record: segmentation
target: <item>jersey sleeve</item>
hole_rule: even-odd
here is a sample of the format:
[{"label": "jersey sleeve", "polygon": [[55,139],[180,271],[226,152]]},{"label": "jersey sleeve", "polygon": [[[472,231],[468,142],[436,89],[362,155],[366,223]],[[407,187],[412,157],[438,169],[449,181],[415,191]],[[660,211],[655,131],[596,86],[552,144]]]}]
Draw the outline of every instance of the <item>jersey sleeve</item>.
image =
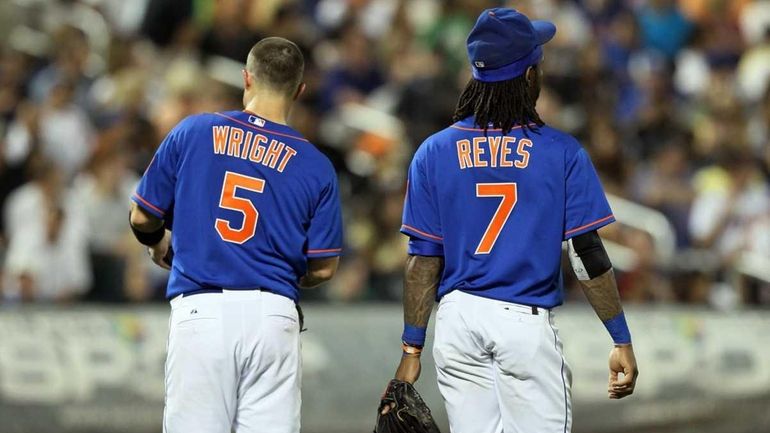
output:
[{"label": "jersey sleeve", "polygon": [[169,212],[174,200],[177,175],[177,168],[179,157],[178,151],[179,147],[178,143],[183,123],[180,123],[165,137],[140,181],[132,198],[134,202],[148,212],[163,220]]},{"label": "jersey sleeve", "polygon": [[563,239],[566,240],[587,232],[598,229],[615,221],[615,220],[599,179],[590,158],[584,149],[580,148],[567,162],[566,173],[565,229]]},{"label": "jersey sleeve", "polygon": [[443,237],[436,197],[433,186],[427,172],[424,162],[425,150],[421,147],[415,155],[409,169],[402,221],[401,232],[411,237],[438,244],[443,245]]},{"label": "jersey sleeve", "polygon": [[424,240],[416,237],[410,236],[408,243],[408,254],[413,255],[433,257],[443,257],[444,255],[443,245],[429,241]]},{"label": "jersey sleeve", "polygon": [[343,230],[341,212],[341,206],[338,191],[336,174],[330,169],[331,173],[328,182],[321,191],[320,197],[310,222],[310,226],[308,230],[308,246],[306,252],[307,258],[319,258],[337,256],[342,253],[342,238]]}]

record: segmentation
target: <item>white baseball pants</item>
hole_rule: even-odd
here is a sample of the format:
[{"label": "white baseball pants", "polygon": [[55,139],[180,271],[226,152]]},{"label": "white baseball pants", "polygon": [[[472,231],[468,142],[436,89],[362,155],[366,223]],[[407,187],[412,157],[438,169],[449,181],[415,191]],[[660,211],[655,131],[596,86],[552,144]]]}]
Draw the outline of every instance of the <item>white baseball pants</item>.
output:
[{"label": "white baseball pants", "polygon": [[553,312],[538,308],[538,314],[534,314],[531,307],[484,298],[455,290],[442,298],[438,308],[435,339],[433,351],[437,370],[439,388],[445,402],[451,433],[568,433],[571,429],[571,371],[562,354],[562,345],[553,322]]},{"label": "white baseball pants", "polygon": [[293,301],[280,295],[255,290],[245,291],[226,290],[222,293],[204,293],[187,297],[179,296],[172,300],[166,369],[166,395],[163,432],[168,433],[298,433],[300,429],[300,376],[301,364],[298,315]]}]

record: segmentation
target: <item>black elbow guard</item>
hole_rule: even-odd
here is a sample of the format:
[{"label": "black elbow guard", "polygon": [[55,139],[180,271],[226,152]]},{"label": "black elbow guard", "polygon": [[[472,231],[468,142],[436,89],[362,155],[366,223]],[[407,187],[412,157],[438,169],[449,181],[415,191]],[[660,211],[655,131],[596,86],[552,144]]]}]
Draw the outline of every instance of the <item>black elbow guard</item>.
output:
[{"label": "black elbow guard", "polygon": [[568,240],[568,255],[574,271],[579,280],[589,280],[602,275],[611,269],[612,265],[601,240],[596,230],[580,235]]}]

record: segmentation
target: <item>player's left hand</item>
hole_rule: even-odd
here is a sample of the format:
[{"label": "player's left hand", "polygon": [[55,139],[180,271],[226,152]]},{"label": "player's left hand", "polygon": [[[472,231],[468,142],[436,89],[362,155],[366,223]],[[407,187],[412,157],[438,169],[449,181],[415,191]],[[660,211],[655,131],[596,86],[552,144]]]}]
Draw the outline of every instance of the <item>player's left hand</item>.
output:
[{"label": "player's left hand", "polygon": [[171,232],[168,230],[166,230],[164,236],[160,242],[154,246],[148,247],[148,252],[153,262],[162,268],[169,270],[171,269],[170,263],[167,262],[166,258],[169,251],[171,238]]},{"label": "player's left hand", "polygon": [[[636,381],[639,373],[634,354],[632,344],[615,346],[610,353],[609,362],[609,366],[610,370],[608,394],[610,399],[619,399],[632,394],[634,390]],[[623,377],[619,378],[619,373],[623,373]]]}]

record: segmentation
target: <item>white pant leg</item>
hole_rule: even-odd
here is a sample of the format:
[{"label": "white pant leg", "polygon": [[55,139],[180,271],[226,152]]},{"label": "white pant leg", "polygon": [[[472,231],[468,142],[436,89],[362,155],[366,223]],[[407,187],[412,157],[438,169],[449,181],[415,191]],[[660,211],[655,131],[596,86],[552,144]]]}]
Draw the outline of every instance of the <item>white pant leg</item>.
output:
[{"label": "white pant leg", "polygon": [[172,314],[170,323],[166,372],[166,404],[163,423],[165,433],[211,433],[216,432],[229,433],[236,408],[236,375],[232,341],[238,336],[229,334],[228,323],[223,322],[222,294],[200,294],[189,297],[178,297],[172,300]]},{"label": "white pant leg", "polygon": [[490,305],[495,311],[489,311],[485,317],[490,337],[494,340],[494,354],[497,387],[505,433],[569,433],[571,429],[571,371],[562,354],[562,346],[550,312],[543,310],[537,315],[531,314],[531,308],[513,304],[497,303],[491,300]]},{"label": "white pant leg", "polygon": [[452,433],[502,433],[501,417],[495,385],[495,373],[491,358],[463,317],[469,315],[473,312],[468,310],[469,305],[457,299],[462,295],[455,291],[445,296],[440,303],[436,317],[436,331],[433,351],[437,372],[439,389],[444,400]]},{"label": "white pant leg", "polygon": [[247,329],[259,329],[259,335],[250,341],[247,337],[241,357],[244,361],[238,393],[238,405],[234,431],[238,433],[298,433],[300,429],[300,406],[301,364],[298,314],[294,302],[286,297],[262,291],[261,298],[261,311],[243,311]]},{"label": "white pant leg", "polygon": [[227,291],[223,293],[203,294],[173,299],[166,371],[166,406],[164,414],[164,433],[230,433],[233,428],[238,433],[250,432],[293,433],[299,432],[300,384],[299,334],[297,315],[293,301],[282,296],[260,291]]}]

